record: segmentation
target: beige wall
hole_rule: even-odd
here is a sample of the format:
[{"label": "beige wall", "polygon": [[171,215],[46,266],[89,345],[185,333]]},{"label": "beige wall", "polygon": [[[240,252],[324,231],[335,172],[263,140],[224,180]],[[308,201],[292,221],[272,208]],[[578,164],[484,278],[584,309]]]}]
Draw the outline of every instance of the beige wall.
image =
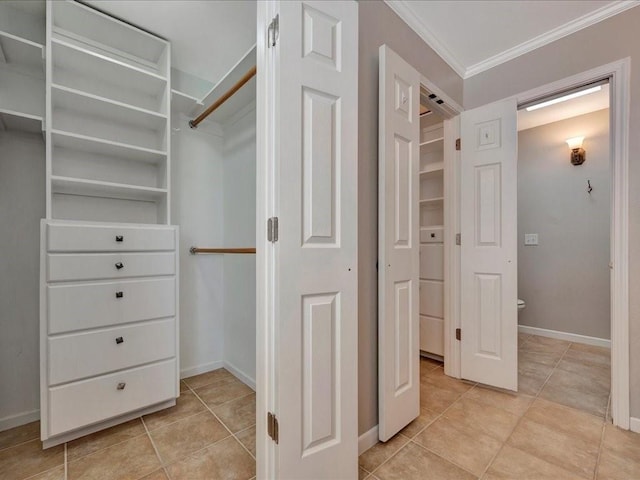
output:
[{"label": "beige wall", "polygon": [[[595,112],[521,131],[518,135],[518,297],[526,301],[526,308],[519,312],[518,324],[606,339],[610,339],[610,303],[609,236],[610,198],[609,109]],[[573,166],[570,162],[570,152],[564,140],[581,135],[585,136],[584,146],[588,158],[583,165]],[[539,245],[530,247],[524,244],[524,233],[538,233]],[[587,191],[587,179],[594,189],[590,195]]]},{"label": "beige wall", "polygon": [[359,206],[359,302],[359,431],[361,435],[378,424],[377,399],[377,233],[378,110],[378,47],[386,44],[415,67],[426,77],[433,82],[458,103],[462,102],[462,79],[412,30],[411,30],[383,1],[359,1],[359,166],[358,196]]},{"label": "beige wall", "polygon": [[631,57],[631,97],[629,155],[630,160],[629,183],[629,204],[630,294],[631,416],[640,417],[640,296],[640,220],[640,137],[640,51],[640,8],[634,8],[625,12],[470,78],[464,81],[464,108],[471,108],[534,88],[626,57]]}]

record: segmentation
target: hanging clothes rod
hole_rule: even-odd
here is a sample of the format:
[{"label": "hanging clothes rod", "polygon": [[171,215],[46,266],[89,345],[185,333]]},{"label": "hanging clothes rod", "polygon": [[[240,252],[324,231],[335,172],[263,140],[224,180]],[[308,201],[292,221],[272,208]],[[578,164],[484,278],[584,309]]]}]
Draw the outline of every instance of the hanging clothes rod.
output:
[{"label": "hanging clothes rod", "polygon": [[199,254],[256,254],[256,248],[207,248],[191,247],[189,250],[192,255]]},{"label": "hanging clothes rod", "polygon": [[189,126],[193,129],[197,128],[198,124],[200,123],[223,104],[241,88],[254,76],[256,75],[257,69],[254,65],[249,71],[225,93],[202,113],[194,119],[189,121]]}]

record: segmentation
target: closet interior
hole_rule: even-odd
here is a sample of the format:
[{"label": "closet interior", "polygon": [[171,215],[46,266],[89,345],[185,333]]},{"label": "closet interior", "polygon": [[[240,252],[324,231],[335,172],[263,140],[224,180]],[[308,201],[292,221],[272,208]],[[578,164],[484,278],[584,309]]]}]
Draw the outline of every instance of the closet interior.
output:
[{"label": "closet interior", "polygon": [[[228,92],[255,66],[255,3],[166,2],[161,15],[149,16],[146,2],[0,1],[0,218],[8,228],[0,230],[0,309],[3,313],[0,335],[0,431],[41,419],[41,435],[45,448],[174,404],[180,393],[179,379],[223,368],[255,390],[255,271],[256,159],[255,76],[251,76],[229,96]],[[216,39],[200,37],[193,29],[172,28],[177,19],[200,22],[215,10],[228,21]],[[216,109],[192,129],[189,123],[222,97]],[[218,57],[210,44],[217,43]]]},{"label": "closet interior", "polygon": [[438,113],[435,95],[423,88],[421,92],[420,135],[420,166],[419,170],[420,180],[419,204],[420,232],[420,301],[419,305],[420,321],[420,349],[422,354],[442,360],[444,356],[444,237],[445,226],[444,205],[444,179],[445,173],[444,150],[444,132],[443,117]]}]

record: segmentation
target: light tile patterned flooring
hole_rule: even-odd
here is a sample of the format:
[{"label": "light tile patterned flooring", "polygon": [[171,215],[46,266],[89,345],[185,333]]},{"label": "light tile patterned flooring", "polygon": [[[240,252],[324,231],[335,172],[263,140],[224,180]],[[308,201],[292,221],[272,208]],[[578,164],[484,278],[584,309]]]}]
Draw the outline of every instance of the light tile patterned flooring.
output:
[{"label": "light tile patterned flooring", "polygon": [[526,479],[530,480],[609,479],[640,480],[640,435],[616,429],[607,418],[610,387],[610,352],[605,349],[535,336],[520,334],[519,339],[519,394],[513,394],[446,377],[440,364],[426,359],[421,360],[421,416],[389,441],[378,444],[360,456],[360,478],[369,480]]},{"label": "light tile patterned flooring", "polygon": [[221,369],[184,380],[181,384],[181,395],[175,407],[136,419],[121,425],[43,451],[39,439],[39,421],[0,433],[0,480],[167,480],[230,479],[247,480],[255,477],[255,395],[252,390],[234,377],[227,370]]},{"label": "light tile patterned flooring", "polygon": [[[519,340],[519,394],[511,394],[446,377],[440,364],[425,359],[421,360],[421,416],[388,442],[378,444],[360,456],[360,479],[376,480],[519,479],[539,480],[600,479],[640,480],[640,435],[618,430],[606,420],[609,397],[609,350],[521,334]],[[37,422],[0,433],[0,480],[113,480],[252,479],[255,474],[255,394],[225,370],[218,370],[184,380],[181,385],[182,393],[176,407],[43,451],[39,439],[39,426]]]}]

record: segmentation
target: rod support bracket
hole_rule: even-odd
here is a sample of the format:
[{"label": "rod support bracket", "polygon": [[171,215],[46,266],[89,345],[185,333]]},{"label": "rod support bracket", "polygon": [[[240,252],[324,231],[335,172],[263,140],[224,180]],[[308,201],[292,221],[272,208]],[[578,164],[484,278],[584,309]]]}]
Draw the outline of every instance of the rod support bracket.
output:
[{"label": "rod support bracket", "polygon": [[197,248],[193,246],[189,249],[190,254],[195,255],[197,252]]},{"label": "rod support bracket", "polygon": [[193,120],[189,120],[188,124],[191,129],[197,129],[197,124],[195,124]]}]

